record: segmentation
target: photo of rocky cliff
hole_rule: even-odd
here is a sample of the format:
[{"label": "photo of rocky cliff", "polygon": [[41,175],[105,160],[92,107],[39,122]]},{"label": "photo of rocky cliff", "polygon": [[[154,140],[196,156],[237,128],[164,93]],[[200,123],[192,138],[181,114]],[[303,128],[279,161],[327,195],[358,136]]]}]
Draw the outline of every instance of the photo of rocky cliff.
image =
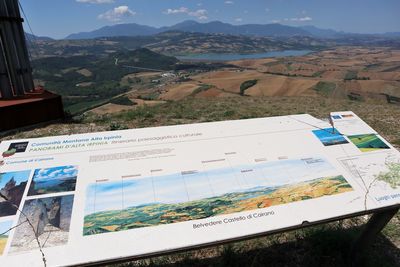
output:
[{"label": "photo of rocky cliff", "polygon": [[[18,224],[22,224],[16,229],[10,248],[10,252],[17,252],[33,250],[38,248],[37,238],[43,248],[63,245],[67,243],[68,239],[74,196],[72,195],[65,196],[43,198],[28,200],[25,203]],[[27,219],[29,220],[30,224],[28,223]]]},{"label": "photo of rocky cliff", "polygon": [[18,171],[16,172],[0,173],[0,217],[15,215],[18,207],[19,207],[21,200],[25,190],[30,173],[30,171]]}]

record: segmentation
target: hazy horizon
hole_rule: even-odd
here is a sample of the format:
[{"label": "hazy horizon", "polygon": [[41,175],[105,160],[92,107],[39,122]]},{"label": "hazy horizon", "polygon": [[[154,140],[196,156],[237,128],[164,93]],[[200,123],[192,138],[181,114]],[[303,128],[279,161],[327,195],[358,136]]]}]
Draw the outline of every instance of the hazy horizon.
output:
[{"label": "hazy horizon", "polygon": [[[372,0],[362,0],[348,1],[340,0],[323,3],[317,0],[283,0],[269,1],[253,0],[251,5],[242,0],[195,1],[173,0],[168,1],[158,0],[150,0],[146,1],[136,0],[41,0],[39,4],[33,1],[25,0],[19,0],[28,18],[34,34],[40,36],[46,36],[57,39],[61,39],[73,33],[92,31],[102,27],[118,24],[133,23],[155,27],[170,26],[188,20],[194,20],[201,23],[205,23],[213,21],[219,21],[235,25],[252,24],[266,24],[277,23],[292,26],[306,26],[311,25],[323,29],[328,29],[353,33],[375,33],[400,32],[400,18],[397,13],[400,8],[400,2],[395,0],[376,1]],[[27,33],[31,31],[26,26]]]}]

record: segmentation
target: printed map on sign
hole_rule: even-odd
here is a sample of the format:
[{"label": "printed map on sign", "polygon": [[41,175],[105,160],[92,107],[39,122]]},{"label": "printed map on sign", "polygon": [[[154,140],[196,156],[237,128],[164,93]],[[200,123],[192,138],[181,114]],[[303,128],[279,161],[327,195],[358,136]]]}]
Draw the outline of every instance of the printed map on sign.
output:
[{"label": "printed map on sign", "polygon": [[400,156],[394,153],[386,153],[384,154],[376,154],[362,155],[355,157],[344,159],[341,161],[345,168],[351,173],[358,183],[368,191],[369,196],[372,196],[374,200],[378,202],[391,200],[399,202],[400,196]]}]

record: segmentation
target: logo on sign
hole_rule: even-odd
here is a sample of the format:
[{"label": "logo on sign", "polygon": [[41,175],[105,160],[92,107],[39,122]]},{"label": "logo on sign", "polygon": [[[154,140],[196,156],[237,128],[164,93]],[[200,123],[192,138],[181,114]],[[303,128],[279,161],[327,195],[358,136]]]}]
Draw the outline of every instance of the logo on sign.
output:
[{"label": "logo on sign", "polygon": [[21,153],[25,152],[29,142],[20,142],[16,143],[11,143],[7,151],[3,152],[2,155],[4,157],[9,157],[15,154],[16,153]]}]

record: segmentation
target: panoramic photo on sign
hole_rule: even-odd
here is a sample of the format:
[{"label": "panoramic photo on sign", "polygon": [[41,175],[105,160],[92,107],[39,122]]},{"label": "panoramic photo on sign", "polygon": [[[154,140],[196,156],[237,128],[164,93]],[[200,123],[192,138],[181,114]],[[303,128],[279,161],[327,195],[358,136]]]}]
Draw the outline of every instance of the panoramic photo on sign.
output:
[{"label": "panoramic photo on sign", "polygon": [[[318,222],[351,214],[400,204],[400,153],[353,112],[337,112],[330,114],[335,126],[308,115],[298,115],[174,126],[6,141],[0,144],[3,160],[0,176],[0,192],[8,201],[1,200],[0,230],[6,233],[1,235],[0,262],[2,266],[42,266],[42,251],[48,265],[77,265],[164,252],[175,249],[191,247],[299,226],[304,222]],[[24,144],[21,150],[9,154],[16,144]]]}]

